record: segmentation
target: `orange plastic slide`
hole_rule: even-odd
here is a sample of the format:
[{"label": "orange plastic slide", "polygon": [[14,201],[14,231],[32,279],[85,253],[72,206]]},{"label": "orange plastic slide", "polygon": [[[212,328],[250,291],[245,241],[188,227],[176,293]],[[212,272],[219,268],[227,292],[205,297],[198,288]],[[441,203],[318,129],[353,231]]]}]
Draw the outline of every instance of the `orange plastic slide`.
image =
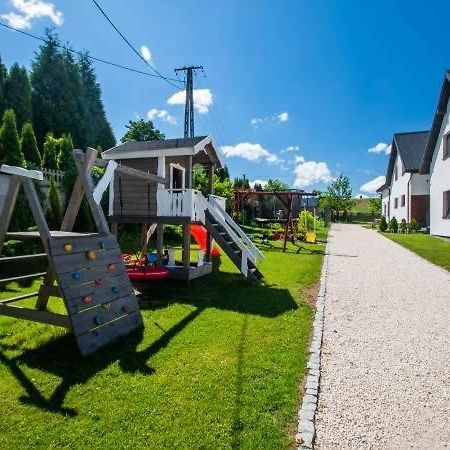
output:
[{"label": "orange plastic slide", "polygon": [[[206,228],[202,225],[195,224],[191,224],[190,227],[190,232],[196,242],[200,247],[201,249],[206,250],[206,246],[207,232]],[[212,251],[212,256],[219,256],[222,254],[216,244],[213,248]]]}]

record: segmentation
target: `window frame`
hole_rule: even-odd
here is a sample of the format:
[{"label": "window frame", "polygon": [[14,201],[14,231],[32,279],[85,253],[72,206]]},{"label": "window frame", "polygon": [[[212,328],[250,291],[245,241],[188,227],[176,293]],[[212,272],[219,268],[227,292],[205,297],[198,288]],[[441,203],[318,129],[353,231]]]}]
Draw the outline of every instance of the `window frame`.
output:
[{"label": "window frame", "polygon": [[401,195],[400,206],[403,207],[406,205],[406,195],[404,194]]},{"label": "window frame", "polygon": [[394,200],[394,209],[398,209],[398,197],[395,197]]},{"label": "window frame", "polygon": [[450,220],[450,190],[446,190],[448,191],[443,191],[443,209],[442,218],[446,220]]},{"label": "window frame", "polygon": [[442,159],[445,160],[449,158],[450,156],[450,131],[446,133],[445,133],[443,137],[443,155]]}]

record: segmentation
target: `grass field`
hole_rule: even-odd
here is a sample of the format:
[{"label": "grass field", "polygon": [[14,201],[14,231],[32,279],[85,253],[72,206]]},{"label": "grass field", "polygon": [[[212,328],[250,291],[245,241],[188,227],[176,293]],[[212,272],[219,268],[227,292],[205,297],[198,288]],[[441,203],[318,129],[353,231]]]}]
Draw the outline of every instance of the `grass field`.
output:
[{"label": "grass field", "polygon": [[388,238],[396,242],[431,262],[444,268],[450,271],[450,243],[436,237],[424,234],[417,233],[411,234],[404,234],[382,233]]},{"label": "grass field", "polygon": [[[0,449],[12,449],[33,447],[44,448],[222,448],[281,448],[293,445],[300,393],[299,385],[305,373],[308,341],[313,318],[313,303],[323,255],[323,245],[289,245],[287,254],[281,253],[279,242],[263,247],[266,257],[260,266],[266,278],[263,285],[252,285],[242,279],[227,258],[223,256],[219,271],[189,284],[169,283],[154,286],[141,303],[145,326],[143,331],[132,335],[82,360],[78,354],[71,336],[61,329],[0,316],[0,412],[1,420]],[[6,298],[37,287],[10,284],[1,295]],[[62,311],[60,300],[51,299],[50,310]],[[33,299],[23,302],[33,305]]]}]

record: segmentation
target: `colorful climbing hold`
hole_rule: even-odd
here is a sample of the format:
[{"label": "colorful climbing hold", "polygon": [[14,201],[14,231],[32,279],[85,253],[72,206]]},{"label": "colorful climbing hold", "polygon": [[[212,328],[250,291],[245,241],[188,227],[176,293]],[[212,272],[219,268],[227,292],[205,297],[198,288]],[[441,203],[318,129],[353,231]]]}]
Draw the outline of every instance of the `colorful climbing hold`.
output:
[{"label": "colorful climbing hold", "polygon": [[119,287],[115,286],[114,285],[111,289],[112,292],[115,293],[119,293]]},{"label": "colorful climbing hold", "polygon": [[111,308],[111,304],[109,303],[105,303],[101,305],[103,309],[108,310]]},{"label": "colorful climbing hold", "polygon": [[97,257],[97,255],[95,251],[91,250],[86,252],[86,258],[90,260],[95,260]]},{"label": "colorful climbing hold", "polygon": [[72,252],[73,248],[72,244],[68,243],[66,243],[63,248],[65,252]]},{"label": "colorful climbing hold", "polygon": [[98,315],[94,317],[94,323],[98,325],[100,325],[102,322],[100,315]]},{"label": "colorful climbing hold", "polygon": [[126,313],[129,313],[130,311],[130,307],[127,305],[125,305],[122,307],[122,311]]},{"label": "colorful climbing hold", "polygon": [[95,285],[99,286],[100,285],[104,282],[100,279],[96,279],[95,281]]},{"label": "colorful climbing hold", "polygon": [[108,270],[110,271],[114,271],[115,269],[115,265],[113,264],[109,264],[108,266]]},{"label": "colorful climbing hold", "polygon": [[81,278],[81,274],[80,272],[76,272],[72,274],[72,278],[75,280],[80,280]]},{"label": "colorful climbing hold", "polygon": [[106,243],[104,241],[100,241],[99,243],[99,247],[102,249],[105,249],[106,247]]},{"label": "colorful climbing hold", "polygon": [[86,303],[86,305],[91,303],[92,301],[92,297],[88,295],[85,295],[82,300],[85,305]]}]

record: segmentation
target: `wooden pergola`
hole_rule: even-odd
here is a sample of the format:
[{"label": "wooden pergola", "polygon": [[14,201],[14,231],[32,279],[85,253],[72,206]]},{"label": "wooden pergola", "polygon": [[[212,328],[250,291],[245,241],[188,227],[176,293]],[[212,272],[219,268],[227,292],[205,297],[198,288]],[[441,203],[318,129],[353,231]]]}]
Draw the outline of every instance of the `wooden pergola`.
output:
[{"label": "wooden pergola", "polygon": [[287,209],[287,217],[284,234],[283,253],[286,249],[289,229],[291,231],[292,243],[295,243],[294,221],[292,216],[293,200],[296,197],[317,197],[317,193],[311,193],[303,191],[294,190],[290,191],[257,191],[249,189],[235,189],[232,206],[232,216],[235,217],[240,211],[240,207],[246,199],[254,196],[259,197],[257,196],[275,197],[279,199]]}]

